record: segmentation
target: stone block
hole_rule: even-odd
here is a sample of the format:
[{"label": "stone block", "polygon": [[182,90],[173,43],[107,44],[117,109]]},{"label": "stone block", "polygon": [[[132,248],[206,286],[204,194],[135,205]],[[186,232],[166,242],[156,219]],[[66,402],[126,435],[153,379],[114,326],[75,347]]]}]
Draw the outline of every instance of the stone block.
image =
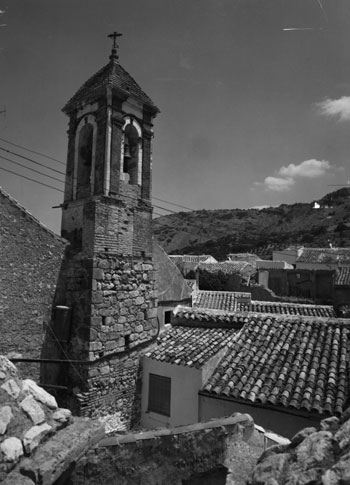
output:
[{"label": "stone block", "polygon": [[45,415],[44,411],[38,402],[34,399],[32,395],[28,395],[20,402],[20,406],[24,412],[28,415],[33,423],[33,424],[37,425],[43,423],[45,420]]},{"label": "stone block", "polygon": [[23,443],[26,453],[30,453],[37,448],[40,443],[45,436],[53,429],[48,423],[43,423],[43,424],[30,428],[24,435]]},{"label": "stone block", "polygon": [[52,409],[57,409],[57,403],[55,398],[50,394],[42,388],[38,386],[35,382],[30,379],[24,379],[23,384],[22,391],[27,394],[29,393],[38,401]]},{"label": "stone block", "polygon": [[90,342],[89,345],[89,351],[97,351],[102,350],[102,343],[100,341],[96,341],[94,342]]},{"label": "stone block", "polygon": [[18,396],[20,392],[20,388],[17,383],[14,379],[11,379],[7,381],[0,387],[3,389],[13,398],[16,399]]},{"label": "stone block", "polygon": [[53,413],[52,417],[53,419],[61,424],[68,424],[70,421],[72,414],[70,410],[68,409],[63,408],[59,408]]},{"label": "stone block", "polygon": [[18,438],[14,437],[10,437],[6,439],[0,444],[0,451],[2,452],[4,460],[8,462],[16,462],[24,453],[22,443]]},{"label": "stone block", "polygon": [[13,417],[12,411],[10,406],[4,406],[0,408],[0,435],[4,435],[6,433],[7,427]]},{"label": "stone block", "polygon": [[141,333],[143,330],[143,325],[138,325],[135,327],[135,331],[138,333]]},{"label": "stone block", "polygon": [[104,280],[104,272],[102,268],[94,268],[93,271],[93,276],[92,274],[93,279],[100,280]]},{"label": "stone block", "polygon": [[93,304],[100,303],[103,301],[103,293],[100,291],[93,291],[91,300]]}]

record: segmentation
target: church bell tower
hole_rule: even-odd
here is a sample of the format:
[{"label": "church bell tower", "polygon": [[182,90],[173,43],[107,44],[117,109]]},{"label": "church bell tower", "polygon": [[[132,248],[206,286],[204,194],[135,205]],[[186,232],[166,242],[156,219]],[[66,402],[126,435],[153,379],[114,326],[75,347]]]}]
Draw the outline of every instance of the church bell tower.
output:
[{"label": "church bell tower", "polygon": [[152,341],[157,333],[157,305],[152,246],[152,215],[151,192],[153,120],[159,111],[153,102],[119,62],[116,41],[119,34],[115,32],[110,35],[113,45],[108,64],[86,81],[64,107],[63,111],[69,118],[68,151],[61,233],[70,243],[60,284],[58,303],[70,308],[70,329],[66,350],[73,363],[63,377],[69,390],[66,404],[75,409],[78,414],[94,416],[121,413],[123,420],[130,421],[138,399],[139,359],[140,349]]}]

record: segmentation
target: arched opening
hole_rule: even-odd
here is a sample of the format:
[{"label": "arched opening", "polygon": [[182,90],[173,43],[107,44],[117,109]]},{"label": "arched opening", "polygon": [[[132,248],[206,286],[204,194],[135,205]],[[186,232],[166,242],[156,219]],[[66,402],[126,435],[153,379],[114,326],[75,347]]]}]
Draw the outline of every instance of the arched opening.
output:
[{"label": "arched opening", "polygon": [[87,123],[80,130],[78,146],[76,191],[76,198],[78,199],[90,196],[92,191],[91,185],[93,158],[93,132],[94,130],[92,124]]},{"label": "arched opening", "polygon": [[127,183],[131,185],[136,185],[141,183],[141,165],[142,161],[141,136],[141,129],[137,124],[135,127],[135,121],[127,119],[126,124],[124,127],[123,160],[122,167],[122,179]]}]

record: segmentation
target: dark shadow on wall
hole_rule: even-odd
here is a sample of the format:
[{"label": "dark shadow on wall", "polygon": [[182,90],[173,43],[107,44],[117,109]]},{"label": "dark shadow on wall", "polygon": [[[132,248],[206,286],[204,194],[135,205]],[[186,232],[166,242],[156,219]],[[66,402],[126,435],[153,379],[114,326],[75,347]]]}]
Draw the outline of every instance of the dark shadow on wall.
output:
[{"label": "dark shadow on wall", "polygon": [[51,320],[45,325],[43,343],[41,351],[40,384],[56,397],[60,406],[69,407],[74,413],[76,405],[72,393],[72,388],[77,388],[81,391],[87,390],[87,365],[78,362],[88,362],[88,344],[91,330],[89,320],[86,316],[90,315],[91,293],[89,286],[92,268],[90,260],[82,258],[79,250],[68,246],[65,251],[58,276],[51,312]]}]

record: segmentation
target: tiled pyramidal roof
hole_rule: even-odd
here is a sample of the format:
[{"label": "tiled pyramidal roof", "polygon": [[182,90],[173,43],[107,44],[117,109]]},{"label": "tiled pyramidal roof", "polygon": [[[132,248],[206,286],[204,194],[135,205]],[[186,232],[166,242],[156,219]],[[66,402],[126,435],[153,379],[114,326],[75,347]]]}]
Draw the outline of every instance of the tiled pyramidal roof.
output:
[{"label": "tiled pyramidal roof", "polygon": [[349,329],[344,323],[335,324],[319,322],[285,321],[282,326],[276,319],[253,319],[244,326],[202,390],[214,395],[268,405],[274,405],[320,413],[331,413],[340,414],[345,406],[348,394],[348,363],[349,359],[348,342]]},{"label": "tiled pyramidal roof", "polygon": [[80,103],[89,99],[93,101],[94,96],[100,95],[107,87],[116,88],[136,98],[140,101],[154,108],[158,111],[154,103],[150,98],[130,75],[119,63],[116,59],[111,59],[109,63],[103,67],[83,84],[74,95],[67,103],[63,109],[64,112],[68,112],[79,107]]},{"label": "tiled pyramidal roof", "polygon": [[173,327],[161,334],[157,341],[156,345],[144,355],[158,361],[185,366],[199,368],[218,352],[225,347],[238,330],[231,329],[221,329],[201,328]]}]

